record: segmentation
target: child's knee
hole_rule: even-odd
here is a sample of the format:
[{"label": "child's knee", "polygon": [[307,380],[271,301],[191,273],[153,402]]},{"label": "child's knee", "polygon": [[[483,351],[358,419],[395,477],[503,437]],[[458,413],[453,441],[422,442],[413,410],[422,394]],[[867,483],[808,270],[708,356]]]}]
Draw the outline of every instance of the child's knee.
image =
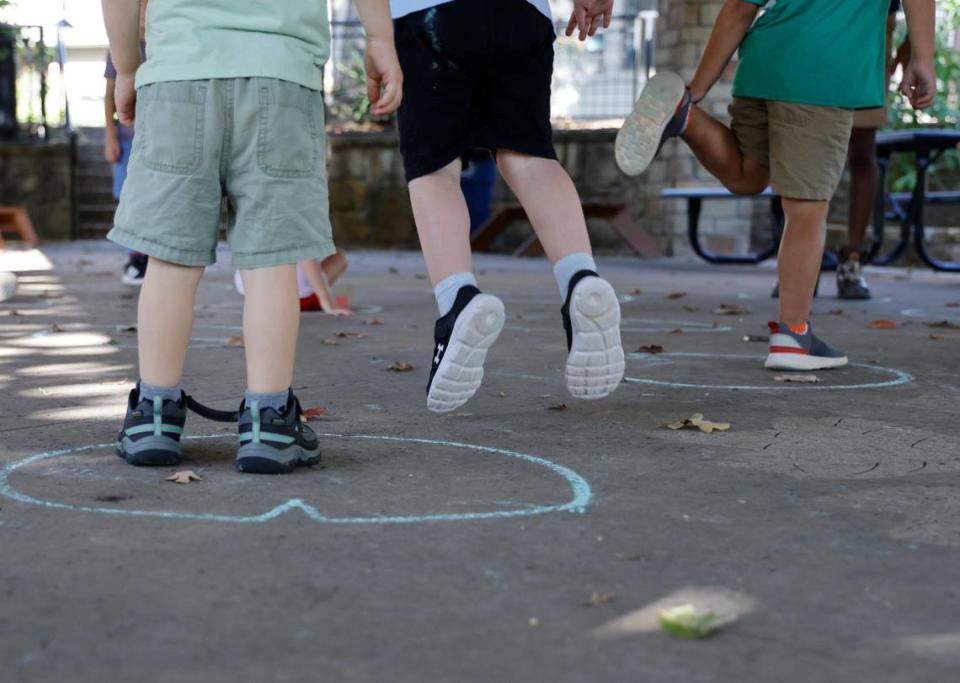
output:
[{"label": "child's knee", "polygon": [[739,195],[754,195],[762,193],[766,188],[770,179],[766,177],[742,177],[725,183],[728,190],[734,194]]}]

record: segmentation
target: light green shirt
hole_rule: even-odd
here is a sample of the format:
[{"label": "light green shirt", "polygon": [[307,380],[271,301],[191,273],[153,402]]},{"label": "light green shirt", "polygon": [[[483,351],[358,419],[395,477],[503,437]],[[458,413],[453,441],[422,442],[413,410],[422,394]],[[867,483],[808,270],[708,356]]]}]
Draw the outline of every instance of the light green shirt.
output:
[{"label": "light green shirt", "polygon": [[885,104],[886,24],[890,0],[742,0],[766,8],[746,35],[739,52],[740,61],[734,83],[733,96],[855,109],[881,107]]},{"label": "light green shirt", "polygon": [[147,26],[148,59],[137,72],[136,81],[138,87],[157,82],[255,77],[275,78],[296,83],[315,90],[322,90],[322,69],[329,55],[330,36],[326,0],[149,0]]}]

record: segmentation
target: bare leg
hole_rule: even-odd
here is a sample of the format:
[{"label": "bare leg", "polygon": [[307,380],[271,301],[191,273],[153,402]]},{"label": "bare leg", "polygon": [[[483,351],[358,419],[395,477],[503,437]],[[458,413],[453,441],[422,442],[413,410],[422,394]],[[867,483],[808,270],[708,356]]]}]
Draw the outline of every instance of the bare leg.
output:
[{"label": "bare leg", "polygon": [[799,326],[808,320],[811,311],[813,297],[820,270],[825,239],[828,202],[790,199],[784,198],[783,203],[786,221],[778,259],[780,320],[791,326]]},{"label": "bare leg", "polygon": [[756,194],[762,192],[769,182],[769,169],[754,159],[744,156],[732,131],[726,126],[717,121],[696,105],[691,111],[686,130],[682,137],[703,166],[732,192],[738,194]]},{"label": "bare leg", "polygon": [[138,336],[140,376],[144,382],[159,387],[175,387],[180,384],[192,329],[195,293],[204,269],[199,267],[183,267],[151,257],[140,295],[138,314]]},{"label": "bare leg", "polygon": [[523,206],[551,264],[572,253],[592,253],[581,202],[573,182],[560,164],[555,160],[535,157],[508,150],[500,150],[497,154],[498,166],[502,175]]},{"label": "bare leg", "polygon": [[336,253],[323,260],[321,264],[328,283],[331,286],[346,272],[348,265],[346,254],[342,250],[337,249]]},{"label": "bare leg", "polygon": [[295,264],[260,269],[241,270],[245,291],[243,326],[247,368],[247,384],[250,391],[260,393],[273,393],[287,390],[292,384],[295,355],[300,313]]},{"label": "bare leg", "polygon": [[414,216],[423,254],[431,282],[435,286],[441,281],[452,274],[472,271],[472,257],[469,238],[470,224],[468,208],[460,187],[461,162],[457,160],[437,172],[417,178],[409,183],[409,188]]},{"label": "bare leg", "polygon": [[863,246],[867,228],[872,216],[877,177],[877,167],[875,143],[877,129],[869,128],[854,128],[851,137],[849,149],[849,163],[851,175],[848,222],[848,237],[847,246],[852,255],[858,255]]}]

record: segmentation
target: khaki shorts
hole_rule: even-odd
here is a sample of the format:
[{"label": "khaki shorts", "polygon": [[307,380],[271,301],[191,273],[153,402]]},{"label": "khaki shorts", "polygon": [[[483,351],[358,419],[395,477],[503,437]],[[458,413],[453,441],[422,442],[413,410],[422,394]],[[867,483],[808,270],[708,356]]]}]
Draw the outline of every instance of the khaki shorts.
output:
[{"label": "khaki shorts", "polygon": [[854,111],[853,128],[878,129],[888,126],[888,110],[884,107],[879,108],[859,110]]},{"label": "khaki shorts", "polygon": [[138,89],[136,131],[127,177],[109,238],[118,244],[162,260],[186,266],[204,266],[214,263],[221,218],[222,198],[227,197],[228,215],[227,235],[236,268],[261,268],[326,257],[335,252],[330,227],[325,162],[324,112],[321,93],[278,79],[249,78],[155,83]]},{"label": "khaki shorts", "polygon": [[838,185],[845,165],[853,118],[853,110],[747,98],[735,98],[729,109],[732,119],[731,127],[743,154],[770,168],[770,183],[775,193],[787,198],[826,201],[832,197]]}]

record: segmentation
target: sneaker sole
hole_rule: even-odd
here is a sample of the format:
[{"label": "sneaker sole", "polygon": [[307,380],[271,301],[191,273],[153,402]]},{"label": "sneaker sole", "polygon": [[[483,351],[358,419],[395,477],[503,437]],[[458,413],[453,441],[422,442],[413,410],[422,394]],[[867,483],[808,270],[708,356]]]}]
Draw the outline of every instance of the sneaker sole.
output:
[{"label": "sneaker sole", "polygon": [[143,278],[131,278],[125,275],[121,279],[121,283],[128,286],[137,287],[142,287],[143,283]]},{"label": "sneaker sole", "polygon": [[457,409],[473,397],[481,384],[484,372],[483,366],[489,349],[498,338],[504,326],[505,316],[503,302],[495,296],[479,294],[467,305],[458,318],[451,335],[449,346],[435,374],[428,393],[427,408],[434,412],[447,412]]},{"label": "sneaker sole", "polygon": [[277,449],[262,443],[249,443],[240,447],[235,462],[235,467],[240,473],[255,474],[290,474],[298,467],[306,467],[315,465],[322,461],[319,450],[312,451],[296,446],[282,450]]},{"label": "sneaker sole", "polygon": [[765,368],[773,370],[789,370],[804,371],[823,370],[843,367],[848,364],[848,358],[844,356],[840,358],[826,358],[800,354],[780,353],[769,353],[765,363]]},{"label": "sneaker sole", "polygon": [[647,169],[659,150],[663,133],[685,92],[685,84],[678,75],[670,72],[665,72],[656,75],[648,81],[644,89],[617,135],[615,145],[615,160],[620,169],[629,176],[639,175]]},{"label": "sneaker sole", "polygon": [[179,444],[172,439],[165,437],[159,437],[151,436],[135,442],[125,436],[118,444],[116,450],[116,454],[130,464],[136,466],[158,467],[165,466],[175,466],[181,464],[181,453]]},{"label": "sneaker sole", "polygon": [[602,398],[613,392],[622,382],[625,366],[620,334],[620,306],[615,292],[610,284],[598,277],[587,277],[574,288],[570,309],[573,329],[572,342],[566,365],[566,376],[568,391],[576,398],[589,400]]}]

